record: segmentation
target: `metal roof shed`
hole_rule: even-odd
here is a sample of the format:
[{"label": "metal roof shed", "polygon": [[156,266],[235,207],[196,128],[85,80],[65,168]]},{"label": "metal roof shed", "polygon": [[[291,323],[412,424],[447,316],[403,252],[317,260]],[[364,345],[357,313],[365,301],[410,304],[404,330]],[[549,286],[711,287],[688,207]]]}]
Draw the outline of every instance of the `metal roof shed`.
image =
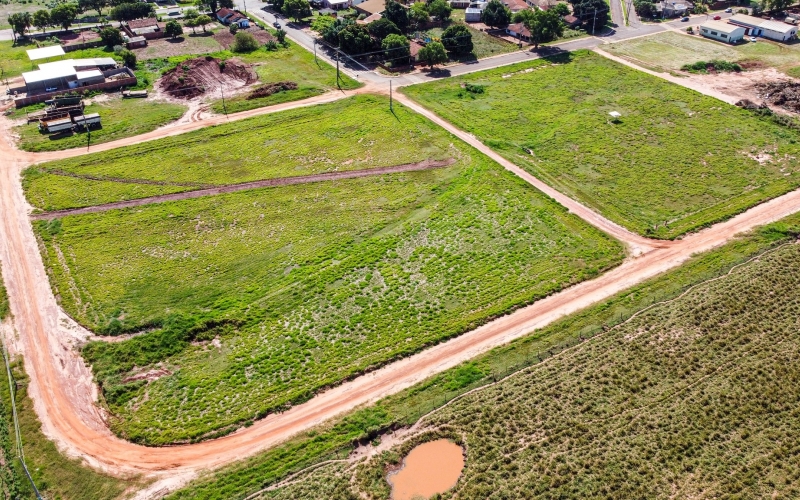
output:
[{"label": "metal roof shed", "polygon": [[66,55],[61,45],[54,45],[54,46],[32,49],[26,51],[29,58],[32,61]]}]

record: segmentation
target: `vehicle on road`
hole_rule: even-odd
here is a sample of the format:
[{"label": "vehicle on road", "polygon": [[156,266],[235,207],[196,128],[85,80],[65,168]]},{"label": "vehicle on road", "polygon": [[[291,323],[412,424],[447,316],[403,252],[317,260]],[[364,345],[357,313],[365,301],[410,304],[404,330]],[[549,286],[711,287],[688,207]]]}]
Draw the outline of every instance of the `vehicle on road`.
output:
[{"label": "vehicle on road", "polygon": [[724,12],[727,13],[732,13],[732,8],[728,7],[730,8],[725,9]]},{"label": "vehicle on road", "polygon": [[756,42],[757,40],[757,38],[755,37],[750,37],[749,40],[751,42]]},{"label": "vehicle on road", "polygon": [[273,24],[273,26],[277,29],[281,29],[281,24],[277,21],[276,20]]},{"label": "vehicle on road", "polygon": [[712,18],[715,20],[720,20],[721,18],[721,16],[717,15]]},{"label": "vehicle on road", "polygon": [[686,16],[682,18],[681,19],[682,22],[686,22],[689,21],[689,17],[686,17]]}]

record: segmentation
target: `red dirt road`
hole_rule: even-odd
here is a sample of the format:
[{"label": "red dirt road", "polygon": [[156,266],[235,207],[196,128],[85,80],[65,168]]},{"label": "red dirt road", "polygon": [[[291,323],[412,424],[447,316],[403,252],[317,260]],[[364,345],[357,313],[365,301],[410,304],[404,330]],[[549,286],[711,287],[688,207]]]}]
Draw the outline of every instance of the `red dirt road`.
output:
[{"label": "red dirt road", "polygon": [[[800,210],[800,190],[760,205],[730,220],[676,242],[655,242],[631,234],[556,192],[495,154],[470,136],[437,119],[432,119],[484,152],[590,222],[638,248],[641,254],[598,278],[577,285],[461,336],[327,391],[285,413],[271,415],[250,427],[216,440],[166,448],[147,448],[118,439],[108,430],[102,413],[95,404],[96,395],[90,372],[72,346],[81,335],[67,327],[50,287],[28,216],[29,208],[24,199],[20,182],[21,169],[40,156],[16,152],[5,139],[0,141],[0,257],[18,337],[9,340],[12,350],[25,355],[25,367],[30,377],[29,390],[46,434],[72,455],[84,457],[91,465],[116,473],[135,472],[160,475],[166,482],[158,483],[170,489],[202,469],[215,468],[259,452],[323,421],[410,386],[431,375],[456,365],[489,349],[540,328],[564,316],[606,299],[635,284],[680,265],[692,255],[721,245],[738,233],[779,219]],[[405,104],[429,117],[429,113],[404,100]],[[121,142],[136,143],[139,137]],[[199,129],[205,123],[189,125]]]}]

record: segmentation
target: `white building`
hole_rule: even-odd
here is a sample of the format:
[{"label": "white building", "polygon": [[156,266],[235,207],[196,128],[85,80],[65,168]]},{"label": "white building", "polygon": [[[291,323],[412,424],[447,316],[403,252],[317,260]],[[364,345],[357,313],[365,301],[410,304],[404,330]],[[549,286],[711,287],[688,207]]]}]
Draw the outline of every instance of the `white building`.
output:
[{"label": "white building", "polygon": [[729,43],[737,43],[743,39],[745,35],[745,28],[743,27],[718,21],[711,20],[704,23],[700,26],[700,35],[713,39]]},{"label": "white building", "polygon": [[761,36],[772,40],[781,41],[789,41],[797,36],[798,27],[778,21],[763,19],[747,15],[740,14],[736,14],[729,19],[729,23],[745,28],[745,34],[748,36]]}]

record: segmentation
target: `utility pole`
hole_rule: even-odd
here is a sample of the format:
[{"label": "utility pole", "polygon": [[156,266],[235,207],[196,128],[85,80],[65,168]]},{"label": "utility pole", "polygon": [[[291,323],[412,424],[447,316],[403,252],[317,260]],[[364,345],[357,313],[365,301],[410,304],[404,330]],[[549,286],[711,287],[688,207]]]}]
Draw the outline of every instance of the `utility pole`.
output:
[{"label": "utility pole", "polygon": [[228,115],[226,105],[224,97],[224,91],[222,86],[222,82],[220,80],[220,89],[222,97],[223,109],[227,120],[228,118],[229,120]]},{"label": "utility pole", "polygon": [[86,127],[87,133],[87,151],[89,151],[90,146],[91,130],[89,126],[89,124],[87,124],[85,119],[85,115],[83,115],[84,117],[84,126]]},{"label": "utility pole", "polygon": [[341,89],[340,84],[340,71],[339,67],[340,51],[338,48],[336,53],[337,69],[337,74],[336,78],[337,82],[337,86],[340,90]]},{"label": "utility pole", "polygon": [[316,37],[313,41],[313,45],[314,53],[315,63],[318,63],[317,58],[317,53],[316,49],[317,41]]},{"label": "utility pole", "polygon": [[393,112],[393,102],[392,85],[392,80],[390,80],[390,111]]},{"label": "utility pole", "polygon": [[597,9],[595,8],[594,14],[593,25],[593,29],[592,33],[593,35],[595,34],[596,26],[596,19]]}]

